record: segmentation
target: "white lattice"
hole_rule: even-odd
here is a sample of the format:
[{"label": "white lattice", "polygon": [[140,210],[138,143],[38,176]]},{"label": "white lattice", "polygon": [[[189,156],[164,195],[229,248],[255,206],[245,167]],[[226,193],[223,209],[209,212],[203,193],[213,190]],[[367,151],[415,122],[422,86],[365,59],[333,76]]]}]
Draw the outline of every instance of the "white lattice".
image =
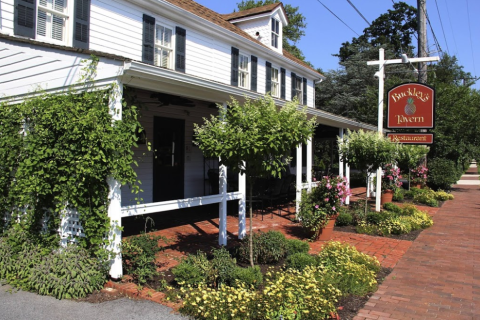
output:
[{"label": "white lattice", "polygon": [[85,237],[84,231],[81,225],[79,214],[76,210],[72,209],[66,209],[62,215],[62,220],[60,226],[59,232],[61,240],[61,244],[64,246],[69,243],[73,243],[77,242],[77,237]]}]

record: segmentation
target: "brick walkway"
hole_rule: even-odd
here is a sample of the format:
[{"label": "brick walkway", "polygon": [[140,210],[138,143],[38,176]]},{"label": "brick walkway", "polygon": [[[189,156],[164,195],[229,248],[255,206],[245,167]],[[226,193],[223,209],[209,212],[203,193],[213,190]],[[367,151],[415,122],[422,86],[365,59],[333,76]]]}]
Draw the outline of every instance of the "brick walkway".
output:
[{"label": "brick walkway", "polygon": [[[433,218],[435,223],[432,227],[423,231],[400,260],[393,271],[370,299],[365,308],[360,311],[354,320],[376,319],[381,320],[415,320],[420,319],[469,320],[480,319],[480,310],[477,305],[480,299],[480,186],[462,185],[454,185],[453,192],[455,200],[446,202]],[[467,174],[477,174],[477,167],[468,169]]]}]

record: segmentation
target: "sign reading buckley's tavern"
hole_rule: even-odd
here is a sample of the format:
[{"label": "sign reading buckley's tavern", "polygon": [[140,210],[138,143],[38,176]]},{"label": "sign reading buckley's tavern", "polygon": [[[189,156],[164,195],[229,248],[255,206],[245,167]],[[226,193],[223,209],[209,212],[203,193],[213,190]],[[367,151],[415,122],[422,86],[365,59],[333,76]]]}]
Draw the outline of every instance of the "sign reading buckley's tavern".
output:
[{"label": "sign reading buckley's tavern", "polygon": [[394,87],[388,91],[387,110],[387,128],[393,129],[396,128],[405,128],[428,129],[434,128],[434,116],[435,92],[433,88],[424,84],[418,83],[406,83]]}]

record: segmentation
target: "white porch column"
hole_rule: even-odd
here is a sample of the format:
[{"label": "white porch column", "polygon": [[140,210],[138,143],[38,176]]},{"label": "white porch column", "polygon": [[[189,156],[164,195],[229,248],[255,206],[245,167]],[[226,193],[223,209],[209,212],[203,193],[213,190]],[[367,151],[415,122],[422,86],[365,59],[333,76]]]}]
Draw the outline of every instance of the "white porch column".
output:
[{"label": "white porch column", "polygon": [[312,188],[312,153],[313,145],[312,138],[310,138],[307,143],[307,157],[306,166],[307,164],[306,170],[306,174],[308,186],[308,191],[310,192]]},{"label": "white porch column", "polygon": [[[345,167],[345,176],[349,184],[350,184],[350,168],[348,164],[346,164]],[[345,201],[345,205],[346,204],[348,205],[350,202],[350,196],[347,196]]]},{"label": "white porch column", "polygon": [[[218,243],[222,246],[227,244],[227,168],[223,165],[219,165],[219,192],[222,196],[222,200],[219,204],[219,236]],[[227,104],[223,102],[223,108],[225,109],[227,108]]]},{"label": "white porch column", "polygon": [[246,174],[240,174],[239,172],[238,182],[239,180],[239,192],[242,193],[242,197],[239,201],[238,224],[239,222],[238,229],[238,237],[239,239],[243,239],[246,235]]},{"label": "white porch column", "polygon": [[[339,156],[339,175],[340,177],[344,177],[344,162]],[[343,128],[339,128],[339,137],[343,142],[344,136],[344,130]]]},{"label": "white porch column", "polygon": [[299,204],[301,200],[302,184],[302,144],[301,144],[297,147],[296,154],[296,215],[298,214],[299,210]]},{"label": "white porch column", "polygon": [[[110,219],[111,229],[109,233],[108,239],[110,242],[108,249],[112,251],[116,256],[110,261],[110,271],[109,273],[112,278],[118,279],[123,276],[122,269],[122,259],[120,246],[121,246],[122,235],[121,226],[122,226],[121,219],[121,184],[111,176],[107,180],[109,187],[109,199],[108,216]],[[111,114],[114,121],[122,119],[122,108],[123,84],[120,80],[116,80],[109,103],[109,113]]]}]

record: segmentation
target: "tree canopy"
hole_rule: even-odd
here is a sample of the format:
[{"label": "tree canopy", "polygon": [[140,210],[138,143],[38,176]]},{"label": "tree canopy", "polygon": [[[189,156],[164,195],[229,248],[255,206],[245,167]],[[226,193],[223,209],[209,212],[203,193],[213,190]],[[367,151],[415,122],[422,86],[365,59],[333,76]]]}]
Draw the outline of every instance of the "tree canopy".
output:
[{"label": "tree canopy", "polygon": [[[290,53],[299,59],[305,62],[305,57],[300,49],[295,44],[305,35],[306,21],[305,17],[299,11],[299,7],[294,7],[288,3],[284,5],[285,10],[289,23],[283,30],[283,48]],[[239,11],[246,10],[270,4],[282,2],[279,0],[243,0],[237,4]]]}]

